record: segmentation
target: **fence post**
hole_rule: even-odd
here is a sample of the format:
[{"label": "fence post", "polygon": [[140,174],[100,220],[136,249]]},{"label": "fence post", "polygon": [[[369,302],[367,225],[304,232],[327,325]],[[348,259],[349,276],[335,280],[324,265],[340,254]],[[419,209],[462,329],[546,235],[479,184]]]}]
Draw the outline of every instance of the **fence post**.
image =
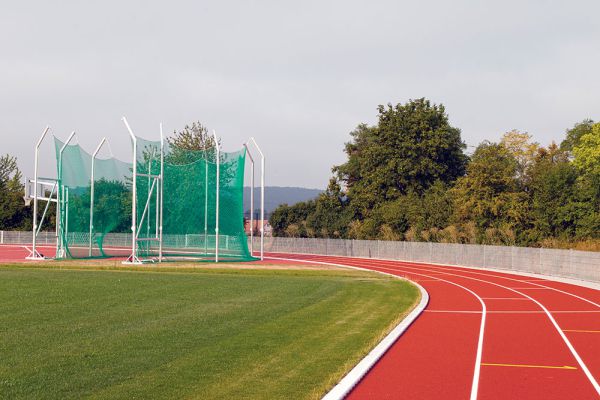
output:
[{"label": "fence post", "polygon": [[487,267],[486,258],[486,245],[482,245],[483,249],[483,266],[484,268]]},{"label": "fence post", "polygon": [[431,263],[432,261],[433,244],[432,242],[429,242],[429,261],[427,261]]},{"label": "fence post", "polygon": [[514,270],[514,254],[515,250],[514,246],[510,246],[511,256],[510,270]]},{"label": "fence post", "polygon": [[[450,247],[451,245],[454,249],[455,257],[455,265],[459,265],[458,253],[460,248],[462,247],[458,246],[452,245],[449,244]],[[466,246],[466,243],[465,245],[462,246]]]},{"label": "fence post", "polygon": [[2,231],[4,230],[0,231],[0,244],[4,244],[4,231]]},{"label": "fence post", "polygon": [[568,270],[571,271],[573,270],[573,250],[571,247],[569,250],[569,259]]}]

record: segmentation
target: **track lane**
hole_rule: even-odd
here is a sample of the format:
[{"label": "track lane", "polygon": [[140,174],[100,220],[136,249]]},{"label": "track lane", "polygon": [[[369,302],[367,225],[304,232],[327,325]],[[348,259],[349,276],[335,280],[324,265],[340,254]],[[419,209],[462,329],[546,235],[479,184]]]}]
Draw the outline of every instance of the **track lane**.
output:
[{"label": "track lane", "polygon": [[[471,270],[467,268],[446,267],[435,265],[405,263],[401,262],[399,264],[409,267],[418,267],[439,272],[450,272],[454,274],[481,278],[483,277],[491,282],[519,288],[528,295],[546,306],[551,312],[552,316],[563,331],[568,340],[578,352],[590,373],[598,383],[600,374],[600,291],[567,283],[545,280],[540,278],[520,277],[515,275],[492,271]],[[384,261],[390,265],[399,265],[398,262]]]},{"label": "track lane", "polygon": [[[546,314],[542,303],[534,297],[542,292],[554,292],[549,288],[541,288],[539,284],[513,278],[512,284],[494,282],[498,277],[471,276],[454,273],[464,269],[441,267],[390,261],[293,255],[297,257],[326,261],[372,269],[418,279],[414,274],[436,272],[436,277],[445,276],[480,293],[490,308],[484,345],[484,367],[482,371],[479,399],[534,398],[550,399],[555,398],[591,399],[599,397],[562,336],[584,335],[584,332],[563,332],[556,329],[553,315]],[[355,390],[350,398],[369,398],[361,393],[363,385],[377,386],[370,381],[383,381],[372,378],[381,373],[376,372],[387,363],[386,356],[380,362]],[[585,351],[585,358],[592,359],[596,356],[588,353],[589,348],[595,348],[589,338],[587,347],[574,341],[581,351]],[[441,311],[434,308],[436,294],[432,293],[430,307],[417,321],[432,314],[442,314],[427,311]],[[410,352],[420,350],[422,346],[417,341],[403,350]],[[445,317],[460,318],[466,314],[454,314],[450,306]],[[403,393],[407,385],[415,386],[411,380],[400,385],[401,390],[395,394]],[[554,291],[555,295],[577,299],[571,295]],[[428,290],[432,283],[421,280],[420,284]],[[404,397],[407,398],[436,398],[422,395]],[[526,297],[526,301],[510,299],[520,295]],[[412,328],[398,342],[399,346],[411,332]],[[407,355],[390,353],[389,357],[404,357]],[[464,398],[445,393],[444,398]],[[431,331],[418,332],[432,337]],[[568,313],[563,313],[564,318],[571,318]],[[493,358],[501,358],[500,362],[493,362]],[[589,313],[594,319],[598,315]],[[498,289],[506,291],[498,294]],[[581,300],[580,303],[591,303]],[[587,333],[588,337],[594,333]]]},{"label": "track lane", "polygon": [[[402,398],[435,399],[469,398],[469,374],[472,378],[473,366],[469,369],[467,359],[474,359],[473,343],[477,342],[476,333],[482,314],[466,293],[447,289],[452,285],[444,284],[439,278],[447,279],[452,276],[452,281],[472,288],[478,292],[489,308],[478,399],[513,398],[569,398],[576,399],[599,398],[598,394],[591,392],[589,383],[581,381],[582,369],[559,368],[565,354],[565,346],[555,342],[560,335],[551,338],[547,333],[548,320],[543,311],[530,309],[530,301],[511,299],[509,295],[473,284],[472,278],[516,290],[545,306],[596,379],[600,376],[600,291],[570,284],[494,271],[393,261],[338,257],[332,259],[339,264],[354,265],[393,273],[420,282],[432,295],[429,307],[357,387],[349,398],[398,398],[398,393],[402,393]],[[389,363],[388,372],[379,372],[378,380],[371,378],[385,363]],[[16,261],[27,251],[21,248],[11,252]],[[519,362],[491,362],[502,356]],[[519,358],[528,355],[539,359],[540,363],[528,364],[529,357]],[[431,379],[423,380],[419,364],[429,366],[422,372]],[[427,344],[422,337],[432,332],[436,333]],[[287,255],[295,258],[302,257],[313,260],[315,256]],[[419,355],[414,349],[424,346],[428,347]],[[527,352],[518,343],[526,343]],[[444,310],[446,304],[456,305]],[[399,392],[382,390],[394,388]],[[577,364],[566,362],[567,367]],[[329,256],[325,261],[333,262]],[[399,382],[398,376],[405,378]],[[452,361],[444,363],[441,359]],[[448,346],[452,342],[456,347]]]}]

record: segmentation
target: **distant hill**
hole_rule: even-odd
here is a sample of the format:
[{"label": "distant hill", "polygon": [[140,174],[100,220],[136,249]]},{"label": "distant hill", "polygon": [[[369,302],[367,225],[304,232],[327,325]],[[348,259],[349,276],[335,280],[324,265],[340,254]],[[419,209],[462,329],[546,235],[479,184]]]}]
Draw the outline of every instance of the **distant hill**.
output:
[{"label": "distant hill", "polygon": [[[290,205],[303,201],[314,199],[324,191],[317,189],[312,189],[297,187],[289,187],[267,186],[265,188],[265,212],[268,216],[277,206],[286,203]],[[248,217],[249,215],[250,203],[250,187],[244,187],[244,209]],[[255,207],[256,212],[260,212],[260,188],[256,186],[254,195]]]}]

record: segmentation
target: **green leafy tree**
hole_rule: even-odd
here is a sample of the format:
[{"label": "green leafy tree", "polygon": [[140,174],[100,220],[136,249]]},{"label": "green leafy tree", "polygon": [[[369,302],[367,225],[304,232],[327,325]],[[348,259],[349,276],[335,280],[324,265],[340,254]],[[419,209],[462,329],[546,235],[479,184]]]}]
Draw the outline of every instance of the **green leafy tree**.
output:
[{"label": "green leafy tree", "polygon": [[563,141],[560,146],[561,150],[569,152],[573,150],[577,145],[578,147],[581,137],[584,135],[591,132],[594,121],[590,119],[586,119],[576,124],[571,129],[566,130],[566,137]]},{"label": "green leafy tree", "polygon": [[335,237],[333,238],[345,237],[347,233],[348,225],[352,219],[351,211],[347,206],[347,198],[342,191],[338,182],[333,177],[329,183],[327,190],[318,197],[315,202],[315,211],[307,215],[306,222],[309,236],[324,237]]},{"label": "green leafy tree", "polygon": [[516,177],[518,163],[507,148],[500,144],[484,142],[476,149],[467,168],[466,176],[459,178],[453,190],[454,200],[454,218],[460,223],[474,222],[478,230],[480,240],[485,243],[495,242],[485,238],[486,230],[491,229],[494,231],[488,231],[488,236],[500,228],[514,230],[522,232],[527,225],[528,219],[528,202],[527,195],[520,190]]},{"label": "green leafy tree", "polygon": [[168,143],[184,150],[205,151],[214,149],[215,145],[214,137],[210,135],[207,128],[199,121],[197,122],[193,122],[192,125],[186,125],[180,132],[174,131],[172,136],[167,139]]},{"label": "green leafy tree", "polygon": [[516,177],[521,185],[526,189],[530,179],[529,173],[534,161],[539,148],[539,144],[532,141],[532,136],[525,132],[521,132],[517,130],[512,130],[504,134],[500,142],[516,160]]},{"label": "green leafy tree", "polygon": [[[316,202],[313,200],[304,202],[300,202],[291,206],[283,204],[274,210],[270,217],[269,222],[272,228],[272,232],[273,236],[278,236],[311,237],[315,235],[311,232],[307,231],[306,226],[306,221],[309,216],[315,212],[316,208]],[[287,229],[292,225],[294,225],[293,229]]]},{"label": "green leafy tree", "polygon": [[7,154],[0,157],[0,229],[13,229],[22,228],[27,225],[26,220],[29,215],[23,201],[24,191],[24,187],[21,181],[22,175],[18,168],[16,158]]},{"label": "green leafy tree", "polygon": [[396,199],[412,190],[420,195],[437,180],[448,184],[464,174],[467,158],[464,153],[465,146],[460,137],[460,130],[450,125],[443,105],[431,104],[427,99],[416,99],[403,104],[379,106],[378,125],[371,127],[360,125],[351,133],[352,141],[346,144],[345,151],[348,157],[348,162],[333,168],[338,178],[346,187],[350,202],[360,216],[365,216],[380,203]]},{"label": "green leafy tree", "polygon": [[531,210],[533,228],[531,232],[533,240],[538,241],[548,238],[569,238],[575,235],[577,225],[583,211],[578,203],[578,188],[577,183],[579,175],[576,168],[569,160],[567,152],[563,150],[553,143],[547,148],[540,148],[532,167],[530,188],[532,206]]},{"label": "green leafy tree", "polygon": [[170,153],[167,158],[168,163],[182,165],[192,163],[201,159],[205,159],[214,162],[215,158],[215,141],[213,136],[209,134],[208,130],[200,121],[185,126],[180,132],[174,131],[172,136],[167,138],[167,142],[171,146]]},{"label": "green leafy tree", "polygon": [[582,135],[579,139],[579,143],[576,144],[573,149],[574,161],[575,166],[581,169],[584,173],[589,174],[600,175],[600,123],[595,123],[592,127],[590,131]]}]

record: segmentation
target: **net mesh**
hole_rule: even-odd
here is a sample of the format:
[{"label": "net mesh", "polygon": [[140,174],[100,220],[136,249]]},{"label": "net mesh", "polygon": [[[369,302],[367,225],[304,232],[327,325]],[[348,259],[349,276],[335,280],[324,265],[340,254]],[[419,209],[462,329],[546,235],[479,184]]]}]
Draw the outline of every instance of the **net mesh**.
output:
[{"label": "net mesh", "polygon": [[[214,149],[205,151],[187,150],[165,143],[161,172],[161,142],[136,138],[136,242],[136,256],[141,259],[156,260],[160,250],[161,203],[162,201],[162,254],[168,260],[214,260],[217,241],[217,161]],[[56,256],[76,258],[113,257],[128,257],[132,249],[132,208],[133,164],[113,159],[94,159],[94,177],[92,186],[92,156],[77,145],[66,145],[61,161],[60,150],[65,143],[55,138],[57,165],[61,194],[59,235],[64,253]],[[245,150],[229,153],[221,153],[219,157],[219,230],[218,243],[219,259],[223,261],[238,261],[253,260],[249,252],[243,222],[243,190]],[[164,181],[158,178],[164,171]]]}]

